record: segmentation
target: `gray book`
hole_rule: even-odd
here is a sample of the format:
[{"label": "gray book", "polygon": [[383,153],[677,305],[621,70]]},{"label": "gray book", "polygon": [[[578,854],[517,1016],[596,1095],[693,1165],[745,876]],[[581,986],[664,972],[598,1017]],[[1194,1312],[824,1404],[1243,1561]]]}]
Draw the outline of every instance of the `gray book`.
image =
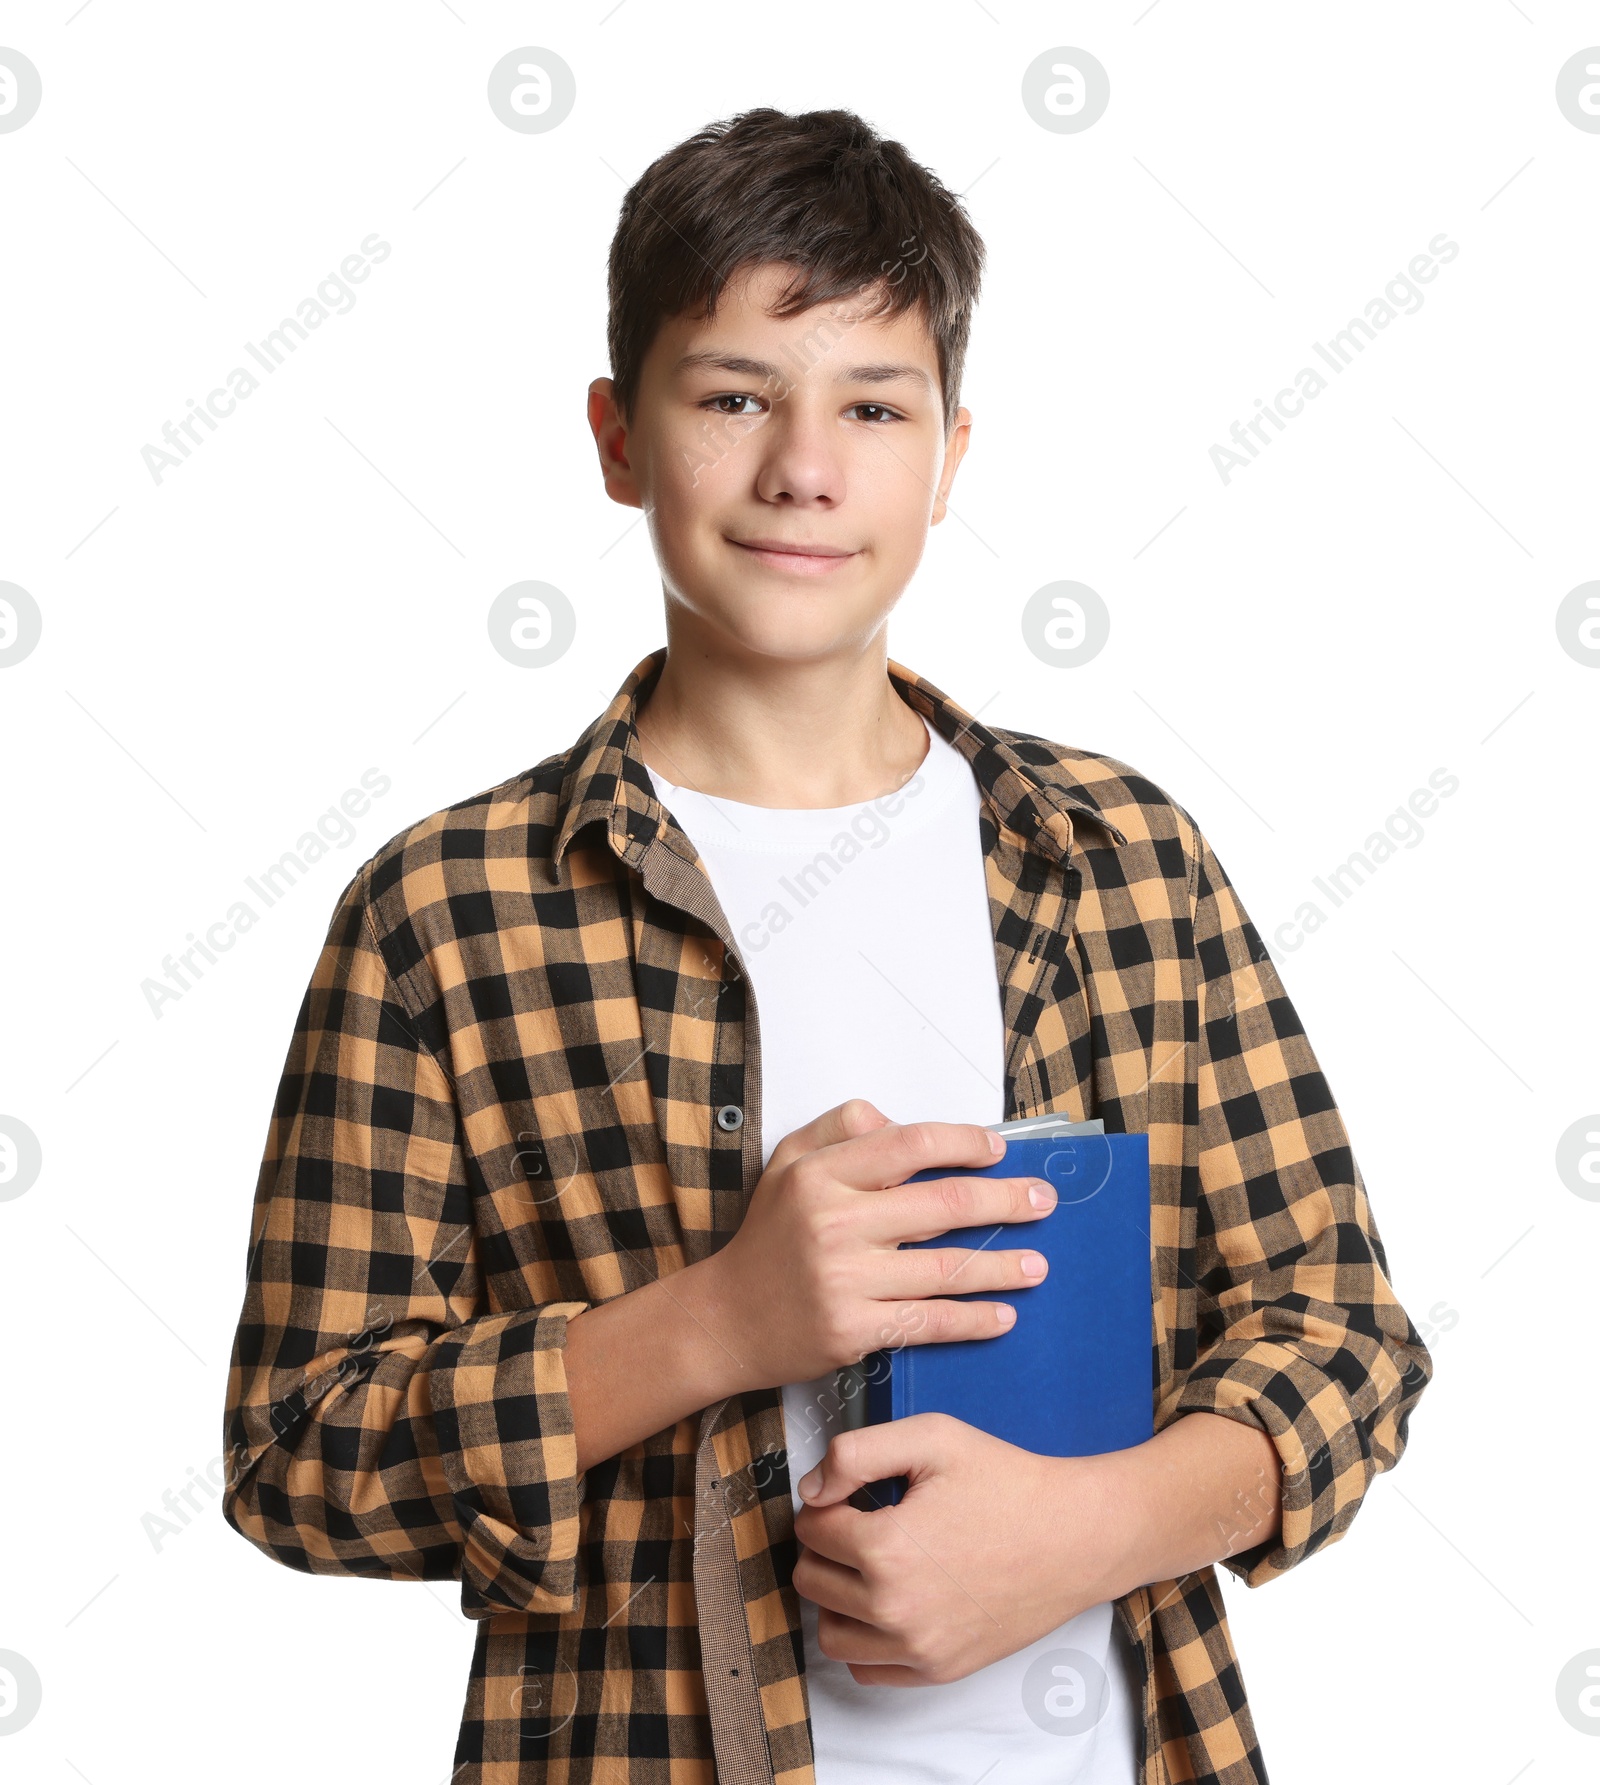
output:
[{"label": "gray book", "polygon": [[1097,1118],[1079,1122],[1057,1115],[1046,1114],[988,1125],[993,1132],[997,1132],[1007,1139],[1034,1138],[1046,1138],[1063,1135],[1104,1134],[1104,1120]]}]

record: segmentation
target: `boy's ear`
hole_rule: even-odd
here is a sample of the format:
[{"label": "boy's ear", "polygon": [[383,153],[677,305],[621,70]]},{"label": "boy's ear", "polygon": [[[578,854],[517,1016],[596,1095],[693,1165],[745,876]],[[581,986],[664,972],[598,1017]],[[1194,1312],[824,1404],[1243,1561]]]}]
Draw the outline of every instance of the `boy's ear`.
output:
[{"label": "boy's ear", "polygon": [[930,525],[939,525],[948,511],[948,496],[958,467],[969,445],[972,418],[969,409],[959,406],[947,440],[943,466],[930,519]]},{"label": "boy's ear", "polygon": [[628,427],[615,402],[613,382],[609,377],[600,377],[593,380],[588,388],[587,409],[589,424],[594,435],[607,495],[621,505],[643,507],[643,501],[627,452]]}]

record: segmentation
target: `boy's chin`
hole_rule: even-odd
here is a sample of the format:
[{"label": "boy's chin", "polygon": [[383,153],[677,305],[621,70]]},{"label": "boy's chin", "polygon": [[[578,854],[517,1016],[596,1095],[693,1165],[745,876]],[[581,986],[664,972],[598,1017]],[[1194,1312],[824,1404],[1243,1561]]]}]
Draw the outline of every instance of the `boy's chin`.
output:
[{"label": "boy's chin", "polygon": [[828,597],[819,593],[744,595],[729,603],[698,602],[687,626],[676,629],[695,643],[737,655],[800,663],[856,654],[878,632],[895,602],[886,599],[843,602],[836,596]]},{"label": "boy's chin", "polygon": [[730,626],[725,634],[730,645],[743,654],[763,660],[775,666],[787,662],[798,664],[856,656],[877,630],[887,610],[865,616],[835,617],[824,623],[811,617],[801,623],[778,626],[758,624]]}]

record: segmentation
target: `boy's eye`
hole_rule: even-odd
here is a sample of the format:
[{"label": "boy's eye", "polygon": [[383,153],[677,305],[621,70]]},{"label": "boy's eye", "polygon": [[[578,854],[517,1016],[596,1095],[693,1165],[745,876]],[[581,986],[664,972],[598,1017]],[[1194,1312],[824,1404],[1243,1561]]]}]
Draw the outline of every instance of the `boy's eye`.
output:
[{"label": "boy's eye", "polygon": [[716,413],[727,416],[741,416],[754,412],[743,410],[737,407],[729,408],[716,407],[724,404],[739,405],[759,402],[758,398],[745,393],[721,393],[705,401],[700,407],[713,407]]},{"label": "boy's eye", "polygon": [[[719,393],[701,402],[699,406],[722,416],[741,418],[758,413],[758,409],[745,409],[743,405],[759,405],[762,399],[747,393]],[[860,418],[872,425],[881,426],[904,418],[898,412],[881,403],[865,401],[851,406],[847,413],[863,412]]]}]

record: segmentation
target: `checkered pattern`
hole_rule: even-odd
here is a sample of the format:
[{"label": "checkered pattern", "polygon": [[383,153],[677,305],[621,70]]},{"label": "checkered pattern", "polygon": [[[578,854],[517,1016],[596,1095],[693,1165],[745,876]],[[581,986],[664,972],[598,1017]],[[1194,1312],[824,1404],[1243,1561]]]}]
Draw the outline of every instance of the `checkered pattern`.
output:
[{"label": "checkered pattern", "polygon": [[[272,1557],[309,1572],[460,1580],[463,1610],[479,1627],[452,1785],[628,1780],[658,1785],[799,1785],[813,1778],[781,1409],[776,1391],[723,1401],[579,1477],[563,1369],[567,1319],[708,1254],[734,1229],[761,1170],[759,1032],[726,922],[692,844],[655,797],[632,723],[665,658],[646,657],[571,750],[419,822],[381,848],[343,892],[291,1040],[261,1170],[226,1414],[229,1522]],[[1282,1534],[1225,1565],[1258,1586],[1344,1534],[1373,1476],[1396,1462],[1432,1363],[1395,1294],[1344,1126],[1290,1000],[1218,860],[1184,808],[1122,761],[980,724],[924,679],[891,662],[894,688],[968,758],[983,794],[981,828],[1007,1037],[1005,1115],[1055,1112],[1150,1136],[1153,1393],[1157,1427],[1201,1409],[1263,1428],[1282,1459]],[[1116,1606],[1146,1671],[1139,1785],[1254,1785],[1265,1776],[1213,1569],[1134,1591]],[[745,1111],[742,1127],[715,1121],[727,1104]]]}]

